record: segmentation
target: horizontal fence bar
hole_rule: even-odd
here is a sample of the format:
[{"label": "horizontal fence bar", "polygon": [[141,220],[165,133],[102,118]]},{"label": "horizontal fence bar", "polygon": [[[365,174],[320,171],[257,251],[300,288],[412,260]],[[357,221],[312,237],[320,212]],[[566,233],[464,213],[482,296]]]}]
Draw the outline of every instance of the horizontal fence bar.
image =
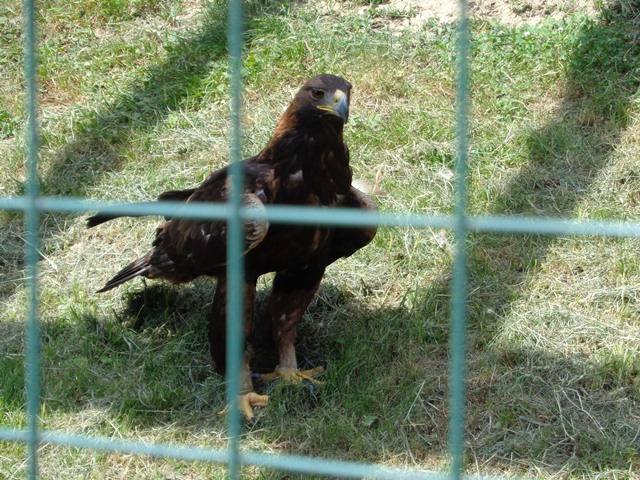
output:
[{"label": "horizontal fence bar", "polygon": [[[239,458],[240,464],[293,472],[337,476],[345,478],[363,478],[410,480],[446,480],[450,474],[423,470],[402,469],[378,465],[276,453],[250,452],[240,452]],[[182,444],[152,443],[148,444],[140,441],[115,439],[50,431],[41,431],[39,437],[42,443],[71,447],[104,451],[108,452],[214,463],[227,463],[229,459],[229,450],[186,446]],[[29,430],[12,429],[0,427],[0,439],[8,441],[27,442],[30,434]],[[466,475],[462,478],[473,480],[486,480],[499,478],[476,475]]]},{"label": "horizontal fence bar", "polygon": [[622,237],[640,237],[640,222],[583,220],[579,221],[563,218],[527,217],[505,216],[478,216],[466,218],[468,230],[478,232],[539,234],[544,235],[568,235]]},{"label": "horizontal fence bar", "polygon": [[[295,206],[268,206],[265,212],[244,208],[240,208],[240,216],[244,219],[265,219],[275,223],[349,226],[420,227],[455,229],[455,217],[448,215],[436,215],[383,212],[364,212],[358,209],[305,207]],[[613,237],[640,237],[640,222],[622,221],[578,220],[559,218],[504,216],[474,216],[465,218],[467,227],[470,231],[480,232],[558,235],[606,236]],[[35,202],[36,208],[42,211],[51,211],[80,213],[98,211],[105,214],[116,215],[143,216],[159,215],[195,219],[225,219],[231,215],[231,209],[225,204],[217,204],[169,202],[119,203],[52,197],[40,197]],[[30,204],[25,197],[2,197],[0,201],[0,210],[27,210]]]}]

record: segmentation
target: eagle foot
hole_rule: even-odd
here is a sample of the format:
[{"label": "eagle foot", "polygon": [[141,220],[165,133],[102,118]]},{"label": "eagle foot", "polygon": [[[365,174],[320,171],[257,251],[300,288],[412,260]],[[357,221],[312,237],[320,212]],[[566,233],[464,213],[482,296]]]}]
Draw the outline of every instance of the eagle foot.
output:
[{"label": "eagle foot", "polygon": [[314,378],[316,376],[322,374],[325,370],[324,366],[319,366],[312,369],[302,371],[295,369],[278,369],[271,373],[261,375],[261,380],[266,381],[272,381],[278,378],[281,378],[292,383],[307,383],[311,385],[321,385],[323,382]]},{"label": "eagle foot", "polygon": [[[267,405],[269,400],[269,395],[260,395],[253,391],[246,393],[238,396],[238,407],[240,412],[248,422],[255,423],[257,420],[253,410],[254,407],[262,407]],[[222,411],[219,412],[220,415],[226,415],[229,407],[225,407]]]}]

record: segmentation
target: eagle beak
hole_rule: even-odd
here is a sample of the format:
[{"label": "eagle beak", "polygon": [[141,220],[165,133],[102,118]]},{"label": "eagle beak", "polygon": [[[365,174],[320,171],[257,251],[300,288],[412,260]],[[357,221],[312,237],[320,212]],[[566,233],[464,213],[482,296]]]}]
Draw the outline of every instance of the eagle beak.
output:
[{"label": "eagle beak", "polygon": [[332,96],[328,96],[325,103],[316,107],[322,110],[339,117],[346,123],[348,121],[349,111],[349,107],[348,98],[346,94],[341,90],[336,90]]}]

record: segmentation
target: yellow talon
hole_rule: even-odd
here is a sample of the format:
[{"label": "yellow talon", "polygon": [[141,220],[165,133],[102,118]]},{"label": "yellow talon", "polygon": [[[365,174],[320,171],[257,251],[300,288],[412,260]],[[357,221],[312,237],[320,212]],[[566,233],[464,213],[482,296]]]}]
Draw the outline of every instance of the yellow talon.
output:
[{"label": "yellow talon", "polygon": [[[253,407],[262,407],[267,405],[269,400],[269,395],[260,395],[253,391],[238,396],[238,406],[240,413],[244,416],[247,421],[253,422],[257,419],[254,414]],[[227,406],[218,414],[222,415],[226,415],[228,408]]]},{"label": "yellow talon", "polygon": [[322,373],[325,371],[324,367],[319,366],[312,369],[303,371],[290,369],[277,370],[271,373],[261,375],[261,379],[265,381],[270,381],[281,378],[293,383],[300,383],[306,380],[316,384],[322,384],[323,382],[314,378],[313,377]]},{"label": "yellow talon", "polygon": [[260,395],[254,392],[250,392],[240,396],[239,399],[239,407],[240,411],[245,417],[249,421],[255,421],[256,418],[253,411],[253,407],[262,407],[267,405],[269,400],[269,396],[265,395]]}]

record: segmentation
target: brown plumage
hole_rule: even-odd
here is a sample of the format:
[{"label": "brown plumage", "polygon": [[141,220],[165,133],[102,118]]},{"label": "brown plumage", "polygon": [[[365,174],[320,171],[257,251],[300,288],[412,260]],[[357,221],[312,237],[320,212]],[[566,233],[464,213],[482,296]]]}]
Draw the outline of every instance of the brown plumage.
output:
[{"label": "brown plumage", "polygon": [[[343,128],[348,118],[351,85],[344,79],[331,75],[320,75],[308,81],[299,91],[280,119],[268,144],[258,155],[243,162],[245,185],[242,199],[245,206],[262,210],[265,205],[298,205],[376,209],[374,202],[363,193],[351,186],[352,179],[348,149],[343,139]],[[376,228],[336,228],[320,226],[270,224],[260,221],[251,221],[244,224],[245,277],[244,282],[245,313],[244,326],[247,343],[243,366],[242,388],[245,394],[241,400],[246,417],[253,417],[251,406],[265,404],[266,397],[256,396],[251,383],[250,370],[253,308],[257,278],[264,273],[276,272],[271,295],[269,321],[279,356],[278,375],[291,379],[308,377],[298,371],[295,350],[296,326],[318,288],[326,267],[339,258],[349,256],[372,240],[376,232]],[[219,370],[225,370],[226,274],[226,226],[224,222],[173,218],[158,227],[151,250],[124,268],[99,291],[106,291],[137,276],[166,279],[174,283],[189,281],[201,275],[215,276],[218,280],[209,322],[209,338],[212,356]],[[223,202],[227,200],[228,186],[227,168],[215,172],[196,189],[166,192],[158,199],[191,202]],[[115,217],[98,215],[87,220],[90,227]]]}]

